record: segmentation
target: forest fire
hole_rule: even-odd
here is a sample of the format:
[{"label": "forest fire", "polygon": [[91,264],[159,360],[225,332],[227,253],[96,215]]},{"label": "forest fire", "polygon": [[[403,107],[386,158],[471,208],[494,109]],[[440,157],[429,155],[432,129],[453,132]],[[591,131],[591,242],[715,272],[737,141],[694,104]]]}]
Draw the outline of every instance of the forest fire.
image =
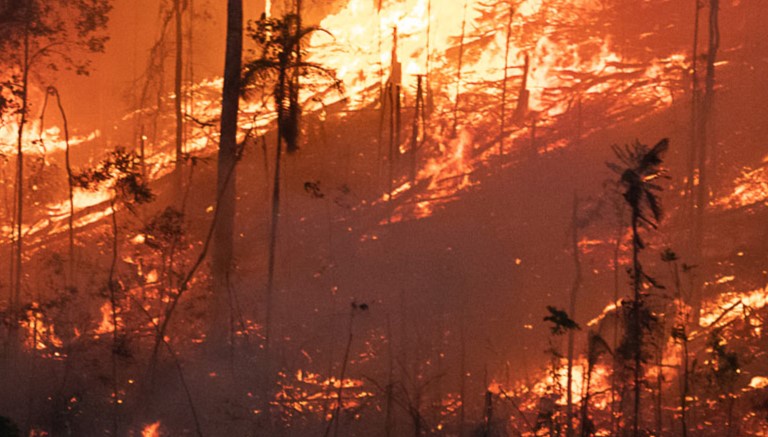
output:
[{"label": "forest fire", "polygon": [[768,296],[764,223],[768,218],[768,177],[763,149],[766,86],[768,59],[763,6],[750,1],[420,0],[255,1],[203,5],[195,1],[0,2],[0,286],[0,422],[0,436],[346,436],[711,436],[768,436],[768,356],[764,353]]}]

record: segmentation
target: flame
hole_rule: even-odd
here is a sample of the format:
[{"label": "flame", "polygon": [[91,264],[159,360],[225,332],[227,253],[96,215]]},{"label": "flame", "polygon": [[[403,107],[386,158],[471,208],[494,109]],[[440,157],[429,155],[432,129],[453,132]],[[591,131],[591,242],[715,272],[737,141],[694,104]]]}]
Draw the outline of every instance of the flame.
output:
[{"label": "flame", "polygon": [[51,348],[62,348],[63,342],[56,334],[54,325],[44,317],[39,302],[33,302],[26,311],[25,319],[21,321],[22,329],[26,332],[25,345],[27,348],[37,350],[45,350]]},{"label": "flame", "polygon": [[704,303],[702,307],[702,311],[699,322],[700,326],[705,327],[709,327],[716,323],[723,325],[742,317],[742,312],[738,306],[750,307],[755,310],[763,308],[768,304],[768,288],[763,288],[746,292],[733,292],[723,293],[715,298]]},{"label": "flame", "polygon": [[[115,325],[113,322],[112,306],[108,301],[101,306],[100,310],[102,317],[99,327],[93,332],[98,335],[104,334],[111,333],[115,330]],[[119,325],[120,320],[119,315],[117,319]]]},{"label": "flame", "polygon": [[[714,205],[723,209],[731,209],[750,206],[755,204],[768,202],[768,167],[762,167],[754,170],[744,169],[740,177],[736,179],[733,191],[729,194],[713,201]],[[766,156],[762,162],[768,162],[768,156]]]},{"label": "flame", "polygon": [[[505,65],[517,72],[509,80],[521,81],[519,65],[527,57],[531,59],[527,87],[530,94],[528,108],[536,113],[539,125],[545,127],[554,123],[556,117],[568,111],[573,99],[569,92],[596,99],[604,95],[616,95],[623,102],[643,103],[648,109],[645,115],[672,105],[672,87],[664,84],[681,76],[686,64],[685,55],[677,55],[655,60],[646,65],[619,56],[613,49],[610,40],[591,35],[577,42],[568,42],[557,36],[556,27],[548,18],[559,12],[543,5],[543,0],[525,0],[518,5],[512,17],[513,34],[509,57],[505,59],[507,34],[496,21],[486,18],[479,2],[470,1],[465,15],[464,3],[450,0],[419,0],[387,1],[378,3],[365,0],[349,0],[344,8],[324,19],[320,26],[331,31],[333,38],[319,32],[311,39],[309,53],[310,61],[338,68],[338,77],[344,84],[350,98],[348,105],[355,110],[378,101],[380,91],[387,80],[400,80],[407,101],[412,101],[418,75],[428,74],[427,85],[434,92],[435,113],[449,114],[457,101],[457,93],[479,95],[493,103],[493,107],[477,107],[470,113],[462,115],[457,138],[447,135],[440,121],[431,120],[428,136],[439,152],[423,155],[416,185],[397,181],[393,197],[428,180],[427,193],[399,209],[386,223],[429,217],[440,204],[450,200],[433,201],[434,197],[444,199],[471,186],[469,174],[490,157],[490,151],[477,151],[488,131],[488,114],[496,113],[500,90],[483,84],[503,81]],[[483,49],[466,58],[458,80],[458,51],[461,27],[467,29],[463,39],[467,46],[482,44]],[[586,13],[597,11],[595,2],[577,0],[570,6]],[[615,107],[608,109],[606,116],[621,120],[629,110]],[[511,140],[530,136],[529,128],[519,128],[509,134]],[[547,151],[566,146],[571,142],[561,139],[542,146]],[[561,14],[577,22],[576,14]],[[407,150],[406,144],[398,144],[401,153]],[[514,95],[520,90],[513,83]],[[404,71],[400,79],[395,71]],[[540,24],[532,30],[530,23]],[[525,37],[520,36],[525,26]]]},{"label": "flame", "polygon": [[142,437],[161,437],[160,428],[162,422],[158,421],[151,424],[147,425],[142,429],[141,434]]},{"label": "flame", "polygon": [[768,377],[760,376],[756,376],[751,379],[749,386],[750,387],[754,389],[760,389],[768,387]]},{"label": "flame", "polygon": [[364,400],[375,395],[371,392],[365,390],[363,381],[358,379],[346,378],[342,380],[334,377],[324,378],[320,374],[300,369],[295,372],[292,379],[284,372],[279,373],[282,378],[280,382],[281,390],[277,392],[272,404],[282,407],[283,414],[291,415],[295,413],[305,413],[316,414],[321,416],[328,411],[332,410],[338,401],[338,389],[343,387],[343,395],[341,402],[344,408],[358,408]]},{"label": "flame", "polygon": [[[33,155],[39,155],[65,151],[67,146],[60,127],[56,126],[47,127],[41,134],[39,120],[33,120],[26,123],[24,133],[24,142],[22,146],[22,150],[24,154]],[[11,122],[0,124],[0,154],[8,156],[15,156],[17,151],[18,133],[18,123]],[[85,135],[70,135],[69,142],[70,148],[85,143],[93,141],[101,137],[101,133],[98,129]]]}]

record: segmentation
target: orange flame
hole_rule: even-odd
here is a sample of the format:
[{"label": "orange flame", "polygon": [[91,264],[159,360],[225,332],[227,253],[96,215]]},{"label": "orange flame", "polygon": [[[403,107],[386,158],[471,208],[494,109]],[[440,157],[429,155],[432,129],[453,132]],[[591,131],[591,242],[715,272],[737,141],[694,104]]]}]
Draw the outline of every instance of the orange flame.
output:
[{"label": "orange flame", "polygon": [[160,428],[161,424],[160,420],[151,424],[145,426],[142,430],[142,437],[161,437]]}]

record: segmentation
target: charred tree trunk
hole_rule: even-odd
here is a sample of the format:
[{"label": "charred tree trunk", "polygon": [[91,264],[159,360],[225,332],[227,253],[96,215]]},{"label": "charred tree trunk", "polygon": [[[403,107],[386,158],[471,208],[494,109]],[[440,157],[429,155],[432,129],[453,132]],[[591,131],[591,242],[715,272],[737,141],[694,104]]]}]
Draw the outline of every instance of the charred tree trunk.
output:
[{"label": "charred tree trunk", "polygon": [[217,191],[219,195],[217,206],[219,219],[214,231],[214,244],[212,268],[214,289],[213,322],[210,328],[213,335],[209,339],[215,349],[226,341],[226,333],[229,326],[228,281],[233,252],[233,241],[235,210],[235,167],[238,157],[237,133],[243,32],[243,9],[242,0],[228,0],[227,36],[221,123],[221,134],[218,154],[217,177]]},{"label": "charred tree trunk", "polygon": [[642,356],[641,352],[642,348],[641,299],[641,280],[642,276],[639,258],[640,247],[639,226],[640,214],[638,208],[633,208],[631,223],[633,240],[633,265],[632,269],[633,279],[633,296],[631,320],[634,339],[633,357],[634,363],[633,375],[634,403],[633,432],[633,437],[639,437],[640,425],[641,382],[642,364]]},{"label": "charred tree trunk", "polygon": [[509,57],[511,46],[512,27],[514,15],[514,4],[511,3],[509,9],[509,14],[506,31],[506,40],[505,49],[504,68],[502,86],[501,102],[500,125],[499,153],[500,163],[500,168],[503,164],[504,148],[505,144],[506,118],[507,96],[509,69]]},{"label": "charred tree trunk", "polygon": [[425,115],[424,104],[424,85],[425,75],[417,75],[417,92],[415,102],[415,109],[412,127],[412,135],[410,151],[411,155],[410,178],[412,187],[415,187],[416,181],[418,174],[418,154],[424,138]]},{"label": "charred tree trunk", "polygon": [[336,395],[336,404],[332,416],[327,425],[324,435],[324,437],[329,437],[331,429],[333,425],[333,433],[334,437],[338,437],[339,432],[340,414],[343,408],[343,398],[344,380],[346,376],[346,372],[350,357],[350,353],[353,339],[353,325],[355,308],[353,307],[350,313],[348,325],[347,340],[339,377],[339,386]]},{"label": "charred tree trunk", "polygon": [[466,332],[465,309],[462,309],[460,332],[460,380],[459,395],[460,399],[459,412],[459,437],[464,437],[465,424],[466,418],[466,382],[467,371],[466,368]]},{"label": "charred tree trunk", "polygon": [[112,199],[110,199],[112,234],[112,256],[108,278],[108,287],[111,310],[112,332],[112,342],[110,354],[111,363],[112,391],[113,408],[112,417],[112,435],[118,436],[119,422],[119,388],[117,370],[117,354],[119,349],[118,322],[117,316],[118,308],[116,290],[117,282],[115,278],[118,256],[118,227],[117,218],[116,201],[118,194],[114,193]]},{"label": "charred tree trunk", "polygon": [[11,349],[14,355],[20,344],[19,321],[21,309],[21,293],[23,278],[22,266],[23,252],[23,240],[22,227],[24,191],[24,162],[23,139],[24,129],[26,125],[28,108],[29,108],[28,96],[29,75],[31,66],[30,53],[30,17],[26,16],[23,47],[24,51],[22,69],[23,73],[21,95],[22,104],[19,124],[17,132],[17,163],[15,209],[15,241],[11,273],[13,290],[10,302],[10,311],[12,319],[10,326],[9,339],[11,343]]},{"label": "charred tree trunk", "polygon": [[[710,197],[709,192],[709,174],[711,169],[709,163],[714,142],[710,124],[712,120],[715,92],[715,65],[720,44],[719,21],[719,0],[709,0],[709,33],[704,94],[697,117],[698,175],[698,181],[695,202],[694,239],[694,253],[698,265],[702,265],[703,257],[706,214]],[[697,318],[703,296],[704,276],[700,273],[697,275],[693,301],[694,315]]]},{"label": "charred tree trunk", "polygon": [[65,143],[65,164],[67,176],[69,211],[68,223],[69,249],[68,271],[67,280],[67,287],[71,289],[75,288],[75,242],[74,219],[74,200],[73,173],[71,164],[70,147],[70,142],[68,122],[61,100],[58,90],[54,87],[50,87],[48,92],[54,94],[57,100],[57,105],[62,119]]},{"label": "charred tree trunk", "polygon": [[[577,299],[582,280],[580,255],[578,244],[578,212],[579,200],[578,196],[574,194],[573,208],[572,213],[572,244],[573,258],[575,273],[574,281],[571,289],[569,314],[572,319],[575,319]],[[569,330],[568,334],[567,357],[567,387],[566,410],[567,436],[570,437],[575,435],[573,427],[573,366],[575,335],[574,330]]]},{"label": "charred tree trunk", "polygon": [[[277,237],[280,213],[280,192],[282,157],[282,136],[278,129],[275,156],[275,166],[273,183],[272,202],[271,224],[268,251],[268,269],[266,293],[265,316],[265,349],[269,355],[271,345],[273,325],[272,317],[273,309],[273,297],[275,264]],[[279,127],[285,115],[282,106],[282,99],[284,96],[284,88],[286,79],[285,69],[281,67],[278,89],[276,96],[278,98],[277,121]]]},{"label": "charred tree trunk", "polygon": [[484,420],[483,429],[483,437],[491,437],[493,434],[493,393],[490,391],[486,391],[485,396]]},{"label": "charred tree trunk", "polygon": [[459,115],[458,114],[460,102],[462,77],[463,63],[465,44],[467,17],[469,4],[469,0],[465,0],[464,5],[459,51],[458,63],[456,81],[456,94],[453,112],[453,123],[452,134],[455,139],[457,132]]},{"label": "charred tree trunk", "polygon": [[518,96],[517,103],[514,115],[514,121],[522,124],[528,111],[530,93],[528,89],[528,78],[530,67],[530,60],[529,55],[525,54],[522,81],[520,93]]},{"label": "charred tree trunk", "polygon": [[588,437],[593,434],[590,426],[588,426],[589,420],[589,404],[591,396],[591,380],[594,364],[591,359],[591,351],[588,351],[588,362],[587,371],[584,380],[584,393],[581,406],[580,418],[581,434],[580,432],[581,437]]},{"label": "charred tree trunk", "polygon": [[394,400],[393,396],[394,382],[394,353],[392,345],[392,336],[391,323],[389,315],[388,313],[386,318],[387,334],[388,356],[388,369],[387,367],[388,377],[386,391],[385,424],[385,437],[391,437],[393,429],[393,416]]},{"label": "charred tree trunk", "polygon": [[184,144],[183,131],[184,127],[183,118],[183,103],[182,92],[183,70],[183,11],[182,0],[174,0],[175,32],[176,39],[175,62],[175,73],[174,84],[175,102],[174,102],[176,130],[175,147],[175,155],[174,182],[177,195],[181,193],[183,154]]},{"label": "charred tree trunk", "polygon": [[700,21],[700,4],[701,0],[693,0],[695,8],[693,41],[691,59],[691,93],[692,97],[691,108],[690,135],[690,144],[688,162],[688,168],[686,192],[688,198],[687,205],[689,209],[688,213],[693,215],[696,203],[695,196],[695,191],[697,175],[698,139],[699,100],[698,69],[698,52]]},{"label": "charred tree trunk", "polygon": [[[614,280],[614,291],[613,304],[617,305],[619,300],[620,278],[620,271],[619,267],[622,239],[625,224],[624,219],[624,210],[621,205],[617,200],[616,209],[618,224],[613,256]],[[611,405],[610,409],[611,415],[611,427],[612,435],[617,435],[618,429],[618,416],[616,412],[617,384],[617,370],[618,364],[616,360],[616,356],[614,356],[611,377]],[[619,340],[619,328],[618,323],[613,323],[612,342],[611,346],[613,351],[616,351]]]}]

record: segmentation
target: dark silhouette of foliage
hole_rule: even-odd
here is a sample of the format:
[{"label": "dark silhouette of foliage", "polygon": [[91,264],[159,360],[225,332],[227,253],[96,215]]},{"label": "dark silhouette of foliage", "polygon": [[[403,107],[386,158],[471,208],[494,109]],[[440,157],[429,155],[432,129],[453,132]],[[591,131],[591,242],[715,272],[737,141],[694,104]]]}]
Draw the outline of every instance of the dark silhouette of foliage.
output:
[{"label": "dark silhouette of foliage", "polygon": [[121,201],[130,209],[134,205],[148,203],[152,201],[155,197],[141,173],[140,158],[132,151],[127,151],[123,148],[117,148],[106,157],[103,161],[93,168],[87,169],[80,173],[73,176],[75,186],[85,189],[92,190],[111,182],[111,187],[115,192],[117,200]]},{"label": "dark silhouette of foliage", "polygon": [[726,348],[727,343],[720,330],[715,330],[711,335],[707,344],[711,351],[711,372],[710,379],[712,383],[719,387],[730,391],[730,388],[736,380],[741,370],[741,364],[739,354]]},{"label": "dark silhouette of foliage", "polygon": [[580,330],[579,325],[569,317],[565,311],[549,305],[546,307],[550,314],[542,319],[545,321],[549,321],[554,325],[550,328],[552,335],[562,335],[572,330]]},{"label": "dark silhouette of foliage", "polygon": [[[657,178],[664,177],[664,172],[661,167],[663,154],[668,150],[669,144],[668,139],[663,139],[652,148],[638,142],[634,144],[623,147],[614,146],[613,149],[620,163],[607,163],[609,168],[620,175],[619,184],[624,188],[623,197],[631,209],[633,218],[655,229],[662,216],[662,207],[658,194],[663,188],[654,182]],[[645,247],[638,233],[633,241],[641,249]]]},{"label": "dark silhouette of foliage", "polygon": [[249,35],[259,48],[254,59],[245,64],[243,76],[243,91],[246,96],[251,95],[267,86],[272,86],[271,97],[274,101],[278,115],[278,128],[280,136],[285,141],[287,152],[292,153],[298,150],[298,142],[302,109],[299,100],[301,85],[298,80],[304,77],[312,79],[311,83],[323,83],[342,92],[342,83],[337,78],[334,70],[319,64],[302,60],[301,41],[315,32],[328,32],[317,26],[301,27],[298,14],[288,14],[281,18],[268,18],[263,14],[259,20],[249,23],[248,31]]},{"label": "dark silhouette of foliage", "polygon": [[660,166],[663,162],[662,157],[669,147],[669,139],[663,139],[651,148],[637,141],[622,148],[614,145],[613,149],[620,163],[607,163],[608,167],[619,175],[618,183],[623,192],[623,196],[631,211],[632,249],[633,260],[631,274],[633,289],[633,299],[629,301],[625,313],[626,328],[624,337],[617,349],[617,355],[626,360],[633,360],[634,388],[634,399],[633,436],[638,437],[640,432],[640,409],[642,365],[648,360],[643,350],[645,333],[651,331],[658,319],[645,304],[644,290],[647,286],[663,288],[658,282],[644,272],[639,256],[641,251],[646,247],[640,235],[640,228],[644,226],[656,229],[662,215],[662,208],[658,193],[663,190],[655,181],[664,176],[664,169]]},{"label": "dark silhouette of foliage", "polygon": [[[62,69],[71,70],[80,75],[88,75],[91,62],[85,54],[103,52],[108,38],[105,32],[112,7],[110,0],[79,1],[75,2],[30,0],[0,2],[0,76],[0,114],[20,111],[23,105],[21,101],[25,98],[27,84],[23,78],[25,69],[38,65],[55,74]],[[23,55],[26,48],[27,56]]]},{"label": "dark silhouette of foliage", "polygon": [[184,214],[180,211],[172,207],[168,207],[161,213],[152,219],[150,223],[144,227],[143,232],[145,235],[145,244],[149,247],[158,250],[166,250],[167,248],[177,244],[183,239],[185,233],[184,224]]}]

